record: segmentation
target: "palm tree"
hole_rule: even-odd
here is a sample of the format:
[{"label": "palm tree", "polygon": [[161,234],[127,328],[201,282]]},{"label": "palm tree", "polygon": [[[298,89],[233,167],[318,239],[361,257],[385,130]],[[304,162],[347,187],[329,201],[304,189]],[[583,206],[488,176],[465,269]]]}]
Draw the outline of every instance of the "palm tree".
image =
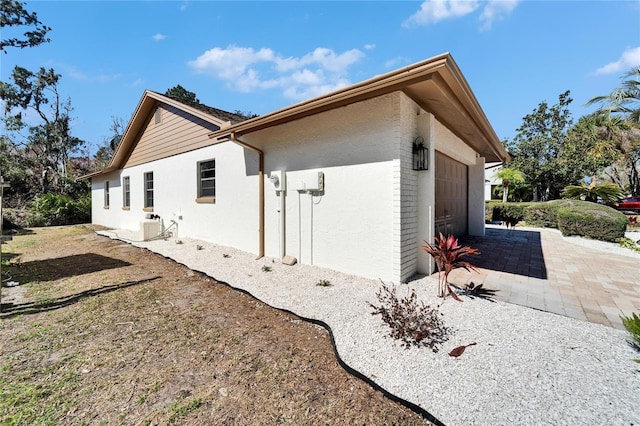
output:
[{"label": "palm tree", "polygon": [[508,199],[509,187],[516,188],[525,183],[525,179],[522,172],[516,169],[508,168],[504,168],[496,173],[496,177],[502,180],[503,194],[503,203],[506,203]]},{"label": "palm tree", "polygon": [[[615,137],[611,139],[615,144],[615,148],[621,153],[621,158],[608,169],[618,175],[616,166],[621,165],[622,173],[628,180],[628,191],[635,195],[640,193],[640,66],[633,68],[623,76],[623,81],[621,86],[605,96],[598,96],[588,100],[587,105],[599,104],[600,108],[595,114],[601,114],[608,118],[612,125],[607,126],[606,132]],[[620,122],[613,123],[615,119]]]},{"label": "palm tree", "polygon": [[600,109],[596,112],[605,113],[609,116],[615,113],[620,113],[627,116],[628,120],[636,123],[640,122],[640,65],[632,69],[622,76],[627,80],[622,81],[622,86],[613,90],[609,95],[597,96],[588,101],[586,105],[600,104]]}]

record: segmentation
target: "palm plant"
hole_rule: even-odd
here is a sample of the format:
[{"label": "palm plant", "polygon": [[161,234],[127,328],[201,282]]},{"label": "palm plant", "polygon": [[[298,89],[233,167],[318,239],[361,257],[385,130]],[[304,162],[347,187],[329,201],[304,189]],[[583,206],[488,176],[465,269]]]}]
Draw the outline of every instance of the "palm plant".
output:
[{"label": "palm plant", "polygon": [[[624,316],[620,316],[624,326],[631,335],[631,339],[630,343],[636,350],[640,351],[640,317],[636,313],[632,313],[632,316],[628,317]],[[640,359],[637,359],[634,361],[640,363]]]},{"label": "palm plant", "polygon": [[503,194],[503,203],[507,203],[509,192],[509,188],[513,188],[516,189],[521,186],[525,183],[525,179],[522,172],[516,169],[510,168],[504,168],[496,173],[496,177],[502,180]]},{"label": "palm plant", "polygon": [[627,78],[622,82],[622,86],[613,90],[609,95],[598,96],[591,99],[587,102],[587,105],[597,104],[602,105],[598,111],[606,113],[610,116],[614,113],[620,113],[624,115],[628,115],[629,120],[633,122],[640,122],[640,66],[633,68],[622,77]]},{"label": "palm plant", "polygon": [[563,198],[576,199],[583,199],[592,202],[597,202],[598,198],[599,198],[607,202],[612,202],[621,198],[623,192],[618,185],[612,183],[596,184],[594,180],[591,184],[587,185],[586,184],[580,185],[570,185],[564,188],[562,194]]},{"label": "palm plant", "polygon": [[462,301],[455,293],[450,286],[448,280],[449,275],[454,269],[461,268],[477,271],[477,268],[467,261],[462,260],[463,257],[471,255],[479,255],[478,250],[467,246],[460,246],[457,239],[452,235],[444,236],[441,232],[438,237],[435,237],[433,243],[426,243],[422,247],[424,251],[431,255],[435,260],[438,270],[438,297],[445,297],[447,292],[457,301]]}]

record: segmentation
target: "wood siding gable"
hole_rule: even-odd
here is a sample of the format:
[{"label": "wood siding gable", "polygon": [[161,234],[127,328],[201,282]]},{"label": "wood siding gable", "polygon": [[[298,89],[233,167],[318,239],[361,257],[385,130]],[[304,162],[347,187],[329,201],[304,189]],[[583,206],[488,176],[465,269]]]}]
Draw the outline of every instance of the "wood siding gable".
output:
[{"label": "wood siding gable", "polygon": [[220,127],[173,106],[159,102],[157,106],[160,110],[160,120],[156,124],[156,112],[155,108],[148,114],[130,154],[123,167],[126,168],[177,155],[190,151],[205,147],[212,143],[207,134],[220,129]]}]

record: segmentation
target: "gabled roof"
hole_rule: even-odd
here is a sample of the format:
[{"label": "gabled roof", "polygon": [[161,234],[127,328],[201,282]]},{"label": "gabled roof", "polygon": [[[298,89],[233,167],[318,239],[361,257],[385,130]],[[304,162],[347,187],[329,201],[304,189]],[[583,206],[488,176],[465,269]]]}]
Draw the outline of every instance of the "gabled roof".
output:
[{"label": "gabled roof", "polygon": [[315,98],[248,120],[244,116],[194,103],[187,103],[150,91],[145,91],[129,123],[121,141],[109,165],[105,170],[84,177],[92,177],[118,169],[124,165],[134,146],[145,120],[159,102],[171,105],[221,128],[209,134],[211,145],[228,139],[232,133],[240,136],[375,97],[396,91],[402,91],[422,108],[431,113],[442,123],[489,162],[507,162],[510,158],[484,113],[467,82],[450,54],[445,53],[428,59]]},{"label": "gabled roof", "polygon": [[[238,113],[233,113],[216,108],[205,105],[198,102],[192,102],[184,100],[169,96],[167,97],[183,104],[199,110],[219,119],[235,124],[245,121],[250,118],[246,116]],[[152,92],[161,96],[158,92]]]},{"label": "gabled roof", "polygon": [[401,90],[425,110],[431,113],[454,133],[483,156],[487,162],[505,162],[510,158],[484,113],[457,65],[449,53],[445,53],[426,60],[321,96],[211,133],[210,138],[220,141],[227,139],[232,132],[240,136],[347,105],[396,91]]},{"label": "gabled roof", "polygon": [[129,157],[136,143],[149,115],[153,113],[157,105],[164,104],[174,107],[214,125],[221,129],[227,128],[248,119],[245,116],[214,108],[198,103],[192,102],[188,102],[163,95],[157,92],[146,90],[143,95],[133,114],[108,166],[103,170],[82,177],[89,178],[116,170],[124,165]]}]

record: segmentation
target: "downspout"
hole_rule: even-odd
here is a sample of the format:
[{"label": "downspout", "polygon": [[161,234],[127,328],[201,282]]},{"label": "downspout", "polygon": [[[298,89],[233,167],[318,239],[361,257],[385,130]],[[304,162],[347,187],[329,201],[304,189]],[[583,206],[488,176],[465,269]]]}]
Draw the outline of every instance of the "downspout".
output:
[{"label": "downspout", "polygon": [[235,132],[231,132],[229,136],[230,140],[237,144],[258,154],[259,158],[259,242],[258,259],[264,257],[264,248],[265,246],[264,229],[265,220],[264,216],[265,206],[264,173],[264,153],[263,151],[240,140],[236,136]]}]

